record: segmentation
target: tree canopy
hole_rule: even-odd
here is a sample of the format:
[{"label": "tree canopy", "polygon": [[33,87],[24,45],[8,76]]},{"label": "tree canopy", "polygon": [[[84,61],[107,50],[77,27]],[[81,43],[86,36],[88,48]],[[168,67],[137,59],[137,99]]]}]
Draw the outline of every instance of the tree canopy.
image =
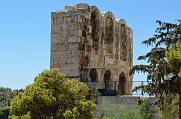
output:
[{"label": "tree canopy", "polygon": [[90,90],[87,84],[80,82],[76,80],[70,80],[64,75],[60,73],[55,69],[50,69],[52,70],[46,70],[40,74],[35,78],[34,83],[26,87],[24,91],[13,98],[11,104],[11,111],[13,115],[11,118],[13,119],[20,118],[24,116],[28,116],[33,119],[51,119],[49,118],[57,119],[61,118],[62,119],[90,119],[96,106],[93,100],[88,98],[88,97]]}]

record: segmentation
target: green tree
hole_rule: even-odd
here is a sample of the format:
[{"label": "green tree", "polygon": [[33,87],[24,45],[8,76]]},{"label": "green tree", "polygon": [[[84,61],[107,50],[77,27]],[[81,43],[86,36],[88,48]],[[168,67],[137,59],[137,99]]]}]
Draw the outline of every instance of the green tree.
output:
[{"label": "green tree", "polygon": [[52,70],[46,70],[36,77],[33,84],[27,86],[24,92],[20,93],[12,99],[11,104],[11,111],[13,115],[11,118],[14,119],[18,118],[21,119],[22,116],[29,115],[33,119],[51,119],[49,118],[57,119],[61,118],[62,119],[78,119],[76,118],[83,119],[90,119],[96,106],[93,100],[88,98],[88,97],[90,90],[87,84],[80,82],[76,80],[70,80],[64,75],[60,73],[55,69],[50,69]]},{"label": "green tree", "polygon": [[[142,88],[142,90],[150,94],[151,95],[155,95],[159,99],[157,103],[160,107],[162,110],[162,106],[164,102],[164,101],[168,96],[177,94],[181,95],[181,85],[180,78],[177,71],[172,67],[170,65],[167,61],[166,54],[165,52],[170,48],[176,46],[176,44],[181,42],[181,21],[179,20],[178,19],[177,23],[169,23],[158,21],[156,22],[160,25],[159,26],[156,30],[156,34],[152,37],[147,40],[143,41],[143,44],[145,44],[149,46],[152,46],[152,48],[149,52],[142,56],[138,56],[138,60],[146,60],[148,64],[135,65],[133,68],[131,73],[133,74],[136,72],[141,72],[147,74],[147,80],[149,81],[148,85],[142,86],[135,88],[135,90]],[[179,112],[179,118],[181,119],[181,110]],[[180,102],[180,106],[179,108],[181,109],[181,100]]]}]

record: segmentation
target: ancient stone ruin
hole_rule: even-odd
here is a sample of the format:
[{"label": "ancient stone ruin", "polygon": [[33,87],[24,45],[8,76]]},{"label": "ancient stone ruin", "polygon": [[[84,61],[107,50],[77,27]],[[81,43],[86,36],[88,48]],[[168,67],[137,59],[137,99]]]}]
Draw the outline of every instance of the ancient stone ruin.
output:
[{"label": "ancient stone ruin", "polygon": [[51,17],[52,22],[51,23],[51,68],[56,68],[62,73],[66,74],[70,78],[78,80],[85,82],[90,86],[99,91],[99,95],[123,95],[130,94],[132,89],[132,77],[128,75],[132,66],[132,45],[133,33],[131,29],[123,19],[117,20],[111,12],[101,13],[96,6],[92,6],[85,4],[78,4],[74,6],[65,6],[64,10],[60,11],[52,12]]}]

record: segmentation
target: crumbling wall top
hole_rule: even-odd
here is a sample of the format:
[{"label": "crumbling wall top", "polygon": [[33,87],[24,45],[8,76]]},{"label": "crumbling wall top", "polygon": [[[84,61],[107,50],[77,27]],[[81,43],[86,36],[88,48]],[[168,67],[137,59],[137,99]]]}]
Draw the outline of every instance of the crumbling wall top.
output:
[{"label": "crumbling wall top", "polygon": [[84,3],[80,3],[75,5],[76,7],[76,9],[82,9],[86,10],[89,9],[90,6],[88,4]]}]

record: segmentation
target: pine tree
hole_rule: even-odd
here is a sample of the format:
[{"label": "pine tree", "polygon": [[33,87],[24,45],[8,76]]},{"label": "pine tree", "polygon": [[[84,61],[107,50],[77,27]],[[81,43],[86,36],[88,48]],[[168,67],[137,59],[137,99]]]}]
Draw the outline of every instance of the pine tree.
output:
[{"label": "pine tree", "polygon": [[[154,95],[159,98],[158,103],[161,109],[165,97],[170,95],[179,94],[180,96],[180,103],[179,107],[180,109],[179,114],[179,118],[181,119],[181,79],[178,74],[179,72],[174,67],[170,65],[169,59],[169,57],[167,62],[166,52],[169,51],[169,48],[176,47],[178,43],[181,43],[181,20],[177,20],[177,23],[169,23],[158,21],[157,22],[159,25],[155,32],[156,32],[154,36],[142,42],[146,45],[153,47],[152,48],[149,52],[144,55],[138,57],[138,60],[146,60],[148,64],[135,65],[132,70],[130,74],[135,74],[135,72],[141,72],[147,74],[147,80],[149,81],[148,85],[138,87],[134,90],[137,90],[141,88],[146,92],[151,95]],[[178,62],[175,63],[176,67]]]}]

